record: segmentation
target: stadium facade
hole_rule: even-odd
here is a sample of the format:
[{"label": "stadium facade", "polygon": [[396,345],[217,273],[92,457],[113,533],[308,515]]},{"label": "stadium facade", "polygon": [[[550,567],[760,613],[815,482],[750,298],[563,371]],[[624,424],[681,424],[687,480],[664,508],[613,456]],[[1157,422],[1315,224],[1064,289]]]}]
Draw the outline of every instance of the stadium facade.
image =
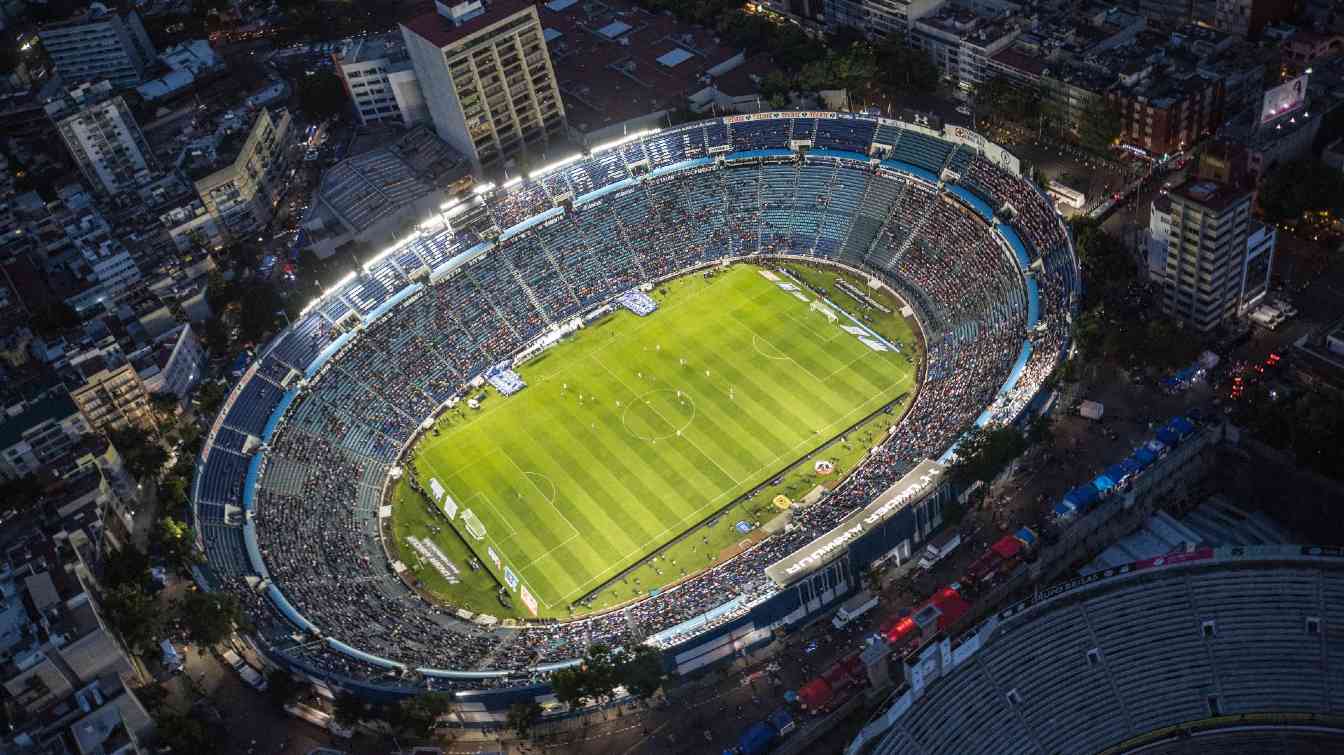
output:
[{"label": "stadium facade", "polygon": [[[204,589],[235,591],[255,623],[254,641],[272,660],[323,684],[386,700],[428,689],[453,690],[466,723],[543,693],[546,673],[574,662],[592,641],[617,645],[646,641],[664,650],[669,670],[687,674],[744,651],[830,608],[856,588],[864,569],[879,559],[907,559],[938,526],[948,493],[941,466],[967,425],[1017,421],[1036,404],[1045,377],[1066,357],[1080,277],[1065,225],[1041,191],[1021,176],[1017,158],[971,131],[853,114],[788,112],[728,117],[638,134],[441,207],[418,231],[374,258],[309,305],[289,327],[259,351],[222,406],[201,453],[192,492],[194,519],[207,562],[195,575]],[[836,490],[798,515],[792,527],[682,584],[617,611],[573,621],[484,630],[479,616],[426,601],[393,567],[382,540],[390,514],[388,482],[424,424],[472,379],[642,283],[731,260],[787,257],[850,269],[897,293],[918,318],[928,352],[918,393],[904,420]]]}]

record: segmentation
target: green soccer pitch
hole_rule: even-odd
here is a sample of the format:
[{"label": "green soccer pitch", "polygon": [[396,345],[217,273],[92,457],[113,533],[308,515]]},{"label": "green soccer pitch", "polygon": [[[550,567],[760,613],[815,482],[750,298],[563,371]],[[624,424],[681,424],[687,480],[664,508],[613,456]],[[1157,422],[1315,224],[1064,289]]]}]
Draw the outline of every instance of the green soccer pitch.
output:
[{"label": "green soccer pitch", "polygon": [[[817,297],[809,290],[786,291],[758,267],[740,264],[706,277],[698,272],[663,284],[653,293],[660,309],[644,319],[622,310],[577,332],[518,370],[528,387],[506,398],[489,388],[479,410],[461,404],[441,416],[413,452],[414,473],[425,490],[437,479],[462,511],[470,510],[486,529],[483,541],[468,533],[460,513],[451,523],[403,482],[398,487],[393,517],[394,549],[428,591],[450,603],[489,613],[530,617],[515,590],[510,611],[493,597],[506,576],[489,555],[492,550],[538,601],[538,617],[567,617],[625,602],[709,566],[745,537],[733,525],[774,514],[767,498],[725,507],[812,453],[836,462],[837,476],[852,467],[898,417],[913,394],[918,360],[902,353],[873,350],[841,327],[852,324],[841,311],[835,322],[811,305]],[[918,350],[910,320],[870,310],[871,327],[911,352]],[[459,583],[451,584],[417,554],[407,538],[431,542],[457,567]],[[576,609],[572,605],[674,539],[698,527],[652,561]],[[789,473],[801,479],[785,491],[799,495],[819,482],[809,461]],[[835,273],[799,269],[815,285],[835,280]],[[834,290],[833,300],[857,315],[856,303]],[[904,394],[900,406],[854,427]],[[466,564],[474,552],[485,569],[475,572]]]}]

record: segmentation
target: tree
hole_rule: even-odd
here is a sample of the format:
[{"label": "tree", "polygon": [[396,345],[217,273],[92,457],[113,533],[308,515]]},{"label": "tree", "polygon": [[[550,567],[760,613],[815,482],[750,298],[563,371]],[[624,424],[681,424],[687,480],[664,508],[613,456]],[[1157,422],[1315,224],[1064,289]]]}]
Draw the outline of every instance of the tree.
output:
[{"label": "tree", "polygon": [[403,718],[406,730],[422,734],[426,733],[434,726],[438,719],[450,710],[451,698],[448,693],[438,692],[425,692],[402,702],[401,706]]},{"label": "tree", "polygon": [[586,682],[582,668],[578,665],[560,669],[553,673],[550,680],[550,685],[558,701],[572,709],[576,709],[581,706],[586,695]]},{"label": "tree", "polygon": [[142,653],[152,649],[163,635],[163,615],[155,599],[142,590],[138,585],[124,584],[106,591],[103,600],[103,609],[109,622],[133,652]]},{"label": "tree", "polygon": [[50,338],[57,336],[66,331],[79,325],[81,320],[77,312],[70,306],[63,302],[57,302],[32,311],[29,320],[34,331],[39,335]]},{"label": "tree", "polygon": [[255,343],[261,341],[275,329],[278,318],[277,312],[282,309],[284,303],[275,288],[268,282],[259,282],[246,287],[241,293],[244,298],[245,306],[241,306],[238,319],[239,337],[244,341]]},{"label": "tree", "polygon": [[221,751],[224,739],[223,732],[200,717],[185,715],[171,712],[157,718],[157,734],[161,743],[174,753],[190,753],[190,755],[211,755]]},{"label": "tree", "polygon": [[1049,444],[1053,436],[1053,419],[1049,414],[1043,413],[1038,415],[1031,421],[1026,434],[1026,439],[1027,443],[1032,445],[1041,444]]},{"label": "tree", "polygon": [[952,480],[963,488],[977,480],[989,482],[1026,449],[1026,440],[1016,428],[1009,426],[989,428],[973,428],[962,441],[957,451],[957,458],[951,469]]},{"label": "tree", "polygon": [[206,381],[201,383],[196,392],[195,399],[198,405],[202,417],[213,417],[223,403],[227,396],[227,388],[218,381]]},{"label": "tree", "polygon": [[1003,77],[995,77],[978,87],[976,93],[977,117],[987,117],[995,121],[1034,125],[1041,112],[1041,95],[1038,88],[1010,81]]},{"label": "tree", "polygon": [[876,49],[877,67],[878,72],[876,79],[878,86],[889,96],[913,94],[930,94],[936,91],[940,78],[939,70],[924,51],[908,46],[900,34],[893,33],[887,36]]},{"label": "tree", "polygon": [[345,110],[347,100],[343,85],[336,74],[325,68],[304,77],[298,87],[298,106],[310,120],[324,120],[338,116]]},{"label": "tree", "polygon": [[625,653],[618,659],[614,671],[614,678],[619,686],[624,686],[629,693],[639,699],[646,699],[655,694],[662,685],[665,674],[661,654],[647,645],[639,644],[631,651]]},{"label": "tree", "polygon": [[166,508],[172,509],[186,504],[188,500],[187,493],[189,485],[187,479],[176,473],[176,464],[175,467],[166,474],[159,487],[159,498],[162,503],[167,504]]},{"label": "tree", "polygon": [[365,711],[365,706],[362,700],[350,692],[341,692],[335,699],[333,706],[333,716],[337,723],[345,727],[352,727],[362,719]]},{"label": "tree", "polygon": [[0,500],[5,508],[12,508],[19,512],[24,512],[36,507],[43,499],[43,481],[36,475],[30,474],[14,480],[0,481]]},{"label": "tree", "polygon": [[1084,107],[1080,114],[1078,129],[1078,137],[1081,144],[1086,148],[1096,152],[1106,152],[1116,141],[1122,132],[1123,120],[1123,112],[1115,103],[1109,100],[1097,97]]},{"label": "tree", "polygon": [[128,472],[138,480],[145,481],[157,478],[169,456],[162,446],[141,430],[137,428],[125,428],[109,432],[109,439],[119,453]]},{"label": "tree", "polygon": [[282,669],[276,669],[268,674],[266,678],[267,684],[267,695],[279,708],[294,703],[302,693],[304,687],[290,673]]},{"label": "tree", "polygon": [[513,731],[520,738],[526,738],[532,728],[541,720],[543,713],[542,707],[534,701],[516,703],[510,707],[506,721],[506,728]]},{"label": "tree", "polygon": [[1271,172],[1262,183],[1257,199],[1266,220],[1276,223],[1292,223],[1301,220],[1305,212],[1326,212],[1336,217],[1344,216],[1344,175],[1316,159],[1295,161],[1280,166]]},{"label": "tree", "polygon": [[219,592],[204,592],[199,590],[187,593],[185,597],[178,601],[177,608],[181,619],[190,637],[197,643],[203,646],[212,646],[226,639],[232,632],[235,624],[243,624],[237,597],[231,593]]},{"label": "tree", "polygon": [[183,522],[170,516],[165,516],[157,520],[153,535],[155,543],[159,548],[167,561],[184,569],[195,563],[199,563],[201,559],[195,548],[195,532]]},{"label": "tree", "polygon": [[103,562],[103,584],[109,588],[114,588],[128,585],[143,590],[150,584],[150,560],[134,546],[128,545],[109,552]]}]

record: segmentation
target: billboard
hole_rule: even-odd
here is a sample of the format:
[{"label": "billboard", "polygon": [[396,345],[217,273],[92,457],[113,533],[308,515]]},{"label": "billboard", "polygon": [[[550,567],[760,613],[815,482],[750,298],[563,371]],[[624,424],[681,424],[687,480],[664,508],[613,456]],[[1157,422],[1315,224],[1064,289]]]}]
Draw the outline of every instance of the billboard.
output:
[{"label": "billboard", "polygon": [[1262,125],[1300,109],[1304,103],[1307,91],[1307,75],[1304,74],[1266,91],[1263,98],[1260,121]]},{"label": "billboard", "polygon": [[881,525],[895,513],[921,500],[940,486],[946,467],[931,460],[924,460],[864,508],[853,513],[828,532],[797,551],[766,568],[766,575],[780,586],[788,585],[824,565],[864,534]]},{"label": "billboard", "polygon": [[503,566],[503,572],[505,580],[510,589],[516,591],[518,588],[520,582],[518,577],[508,565]]}]

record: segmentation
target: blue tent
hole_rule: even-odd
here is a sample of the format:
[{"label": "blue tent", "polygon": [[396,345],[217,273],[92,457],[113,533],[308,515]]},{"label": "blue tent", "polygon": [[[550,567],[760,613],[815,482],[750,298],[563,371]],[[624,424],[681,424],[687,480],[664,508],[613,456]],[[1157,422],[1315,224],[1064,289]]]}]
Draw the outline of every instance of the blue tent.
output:
[{"label": "blue tent", "polygon": [[1111,480],[1113,484],[1120,484],[1129,475],[1123,464],[1118,463],[1112,465],[1105,470],[1103,476]]},{"label": "blue tent", "polygon": [[1195,426],[1191,420],[1183,416],[1178,416],[1172,420],[1169,426],[1175,430],[1183,437],[1184,437],[1194,432]]},{"label": "blue tent", "polygon": [[1155,439],[1150,441],[1146,444],[1145,448],[1154,454],[1159,459],[1168,449],[1167,445],[1158,440]]},{"label": "blue tent", "polygon": [[745,755],[757,755],[768,751],[776,735],[775,728],[763,721],[752,725],[742,736],[739,741],[741,752]]},{"label": "blue tent", "polygon": [[1127,477],[1136,473],[1142,469],[1142,466],[1131,456],[1121,461],[1120,465],[1125,471]]},{"label": "blue tent", "polygon": [[1148,447],[1144,446],[1139,448],[1130,458],[1137,464],[1140,470],[1145,469],[1156,461],[1158,455]]},{"label": "blue tent", "polygon": [[1099,493],[1104,493],[1114,488],[1116,484],[1115,480],[1104,474],[1094,479],[1092,484]]},{"label": "blue tent", "polygon": [[1066,500],[1059,503],[1053,509],[1055,516],[1062,519],[1071,517],[1076,514],[1076,508]]},{"label": "blue tent", "polygon": [[769,716],[767,720],[778,733],[782,735],[790,733],[794,728],[794,722],[787,709],[782,707],[777,709]]},{"label": "blue tent", "polygon": [[1157,440],[1169,448],[1179,444],[1181,437],[1177,432],[1169,427],[1165,427],[1157,432]]},{"label": "blue tent", "polygon": [[1095,486],[1090,484],[1084,484],[1076,487],[1068,492],[1063,500],[1070,505],[1078,512],[1084,512],[1100,497],[1099,492]]},{"label": "blue tent", "polygon": [[1033,547],[1037,541],[1037,536],[1029,527],[1022,527],[1015,533],[1015,537],[1028,547]]}]

